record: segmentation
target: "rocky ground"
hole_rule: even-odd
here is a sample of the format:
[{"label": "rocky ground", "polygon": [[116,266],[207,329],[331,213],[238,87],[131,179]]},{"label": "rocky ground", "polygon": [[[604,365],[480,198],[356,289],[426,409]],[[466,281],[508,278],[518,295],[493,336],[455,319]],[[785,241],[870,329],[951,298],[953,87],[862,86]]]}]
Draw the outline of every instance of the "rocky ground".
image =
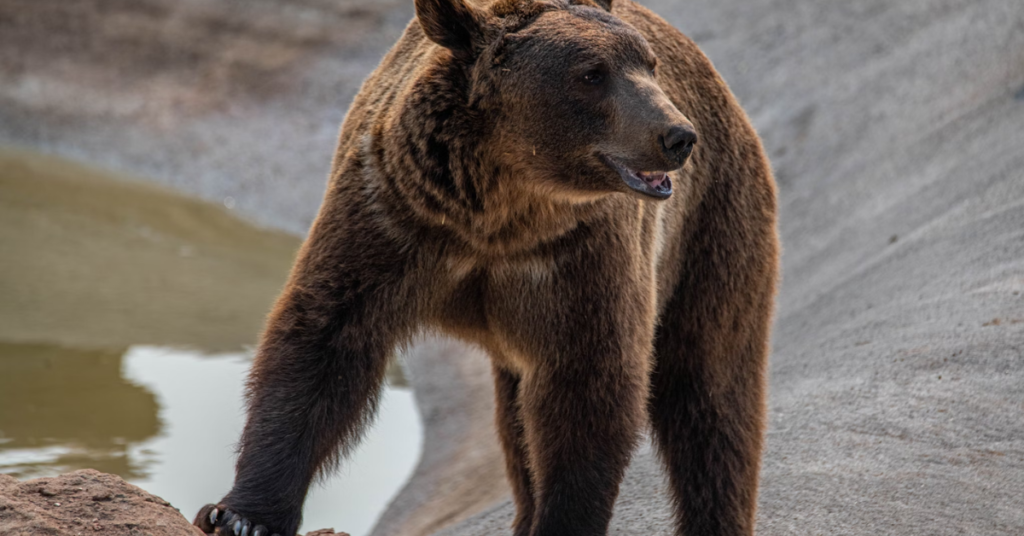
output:
[{"label": "rocky ground", "polygon": [[[770,420],[758,520],[759,534],[953,535],[1024,534],[1024,133],[1024,12],[1018,0],[765,0],[757,3],[738,0],[643,1],[698,41],[744,103],[770,152],[780,188],[784,283],[779,298],[772,362]],[[221,202],[262,223],[302,234],[316,212],[338,125],[352,94],[412,13],[410,1],[263,0],[241,4],[202,1],[8,0],[0,7],[0,143],[23,145],[106,165]],[[411,352],[409,366],[427,428],[422,465],[381,521],[374,534],[507,534],[511,516],[490,424],[490,389],[485,356],[445,341],[432,341]],[[613,534],[671,534],[656,462],[646,448],[637,455],[618,504]]]},{"label": "rocky ground", "polygon": [[163,500],[127,483],[118,477],[92,470],[81,470],[54,478],[43,478],[22,482],[5,475],[0,475],[0,534],[15,536],[31,536],[40,535],[67,536],[89,534],[112,536],[135,536],[140,535],[165,536],[202,535],[201,531],[193,527],[178,511]]},{"label": "rocky ground", "polygon": [[[52,478],[42,478],[21,482],[9,476],[0,475],[0,534],[7,536],[79,536],[86,535],[121,536],[202,536],[203,532],[186,520],[178,510],[159,497],[154,496],[116,476],[92,470],[81,470]],[[344,533],[335,533],[332,528],[308,532],[305,536],[349,536]]]}]

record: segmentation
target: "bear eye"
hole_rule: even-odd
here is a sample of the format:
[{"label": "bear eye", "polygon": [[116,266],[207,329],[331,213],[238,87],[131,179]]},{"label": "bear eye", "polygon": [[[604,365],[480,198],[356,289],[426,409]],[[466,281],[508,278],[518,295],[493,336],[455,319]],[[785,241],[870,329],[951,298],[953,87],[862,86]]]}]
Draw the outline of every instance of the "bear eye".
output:
[{"label": "bear eye", "polygon": [[587,84],[594,85],[599,85],[604,81],[605,77],[603,73],[600,70],[594,69],[587,72],[583,75],[583,79]]}]

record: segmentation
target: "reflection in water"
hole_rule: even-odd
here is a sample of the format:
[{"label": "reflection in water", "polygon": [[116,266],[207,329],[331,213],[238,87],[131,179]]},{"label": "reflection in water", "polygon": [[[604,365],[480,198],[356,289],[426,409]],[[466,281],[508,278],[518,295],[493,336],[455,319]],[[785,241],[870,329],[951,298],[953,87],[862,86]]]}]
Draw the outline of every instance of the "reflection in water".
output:
[{"label": "reflection in water", "polygon": [[[134,345],[125,352],[71,350],[48,346],[0,344],[0,472],[22,477],[49,476],[81,468],[93,468],[118,475],[167,500],[189,517],[203,504],[224,495],[233,481],[234,447],[245,419],[241,393],[250,361],[245,353],[206,355],[191,351]],[[404,483],[419,458],[422,429],[410,391],[388,387],[377,422],[340,474],[312,491],[304,512],[304,531],[332,526],[356,536],[367,535],[376,519]]]},{"label": "reflection in water", "polygon": [[86,467],[121,475],[128,479],[146,477],[147,459],[128,457],[129,447],[156,435],[161,427],[153,394],[122,377],[122,351],[74,350],[45,345],[14,344],[0,343],[0,471],[22,478]]}]

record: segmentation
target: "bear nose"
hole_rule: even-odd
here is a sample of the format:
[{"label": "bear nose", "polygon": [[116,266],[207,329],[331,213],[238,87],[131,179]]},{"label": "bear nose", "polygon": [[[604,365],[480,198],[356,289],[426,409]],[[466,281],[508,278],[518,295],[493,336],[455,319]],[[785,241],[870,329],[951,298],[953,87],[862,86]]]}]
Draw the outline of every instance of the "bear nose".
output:
[{"label": "bear nose", "polygon": [[668,158],[680,164],[682,164],[692,151],[693,147],[697,140],[697,136],[694,130],[690,127],[680,125],[676,125],[669,128],[666,134],[662,136],[662,144],[664,152]]}]

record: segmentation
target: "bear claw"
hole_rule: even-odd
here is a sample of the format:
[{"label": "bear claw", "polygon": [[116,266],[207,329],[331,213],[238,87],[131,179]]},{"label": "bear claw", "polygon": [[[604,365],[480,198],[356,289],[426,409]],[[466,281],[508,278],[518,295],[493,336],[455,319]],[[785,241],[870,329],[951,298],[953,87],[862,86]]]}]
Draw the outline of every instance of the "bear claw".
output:
[{"label": "bear claw", "polygon": [[241,515],[219,505],[208,504],[201,509],[197,515],[193,524],[199,528],[204,534],[222,536],[282,536],[278,533],[273,533],[267,526],[255,524]]}]

